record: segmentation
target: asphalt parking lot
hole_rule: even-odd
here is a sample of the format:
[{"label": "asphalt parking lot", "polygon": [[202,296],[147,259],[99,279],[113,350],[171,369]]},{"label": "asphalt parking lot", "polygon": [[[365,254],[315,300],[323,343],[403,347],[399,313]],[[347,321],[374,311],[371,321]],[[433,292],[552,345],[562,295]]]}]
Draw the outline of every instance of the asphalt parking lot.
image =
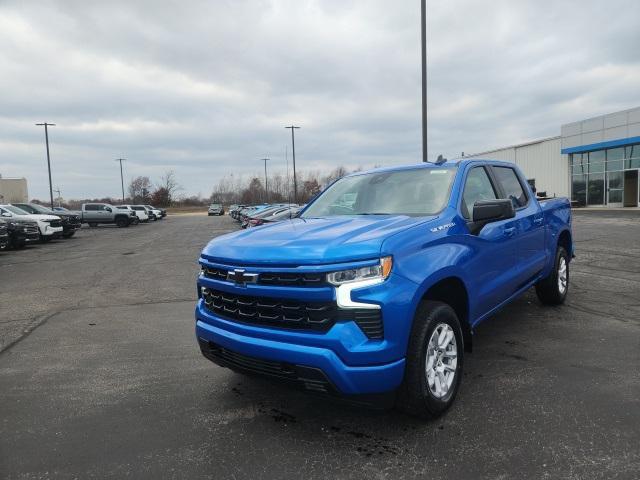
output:
[{"label": "asphalt parking lot", "polygon": [[229,217],[171,216],[161,222],[121,230],[110,226],[82,230],[72,239],[0,254],[0,478],[524,478],[638,478],[640,470],[640,213],[582,212],[574,216],[574,233],[578,257],[572,265],[569,299],[561,308],[542,307],[532,291],[479,328],[472,353],[466,357],[464,380],[456,403],[447,415],[433,422],[422,422],[394,412],[379,413],[342,406],[220,368],[202,358],[194,338],[195,281],[199,251],[210,238],[238,227]]}]

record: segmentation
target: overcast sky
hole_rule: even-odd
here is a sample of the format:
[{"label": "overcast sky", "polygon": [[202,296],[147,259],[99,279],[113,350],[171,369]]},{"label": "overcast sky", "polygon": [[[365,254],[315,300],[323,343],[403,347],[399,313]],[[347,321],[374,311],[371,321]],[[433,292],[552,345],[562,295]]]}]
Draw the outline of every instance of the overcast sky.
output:
[{"label": "overcast sky", "polygon": [[[46,199],[48,188],[43,128],[33,124],[46,121],[58,124],[49,131],[54,182],[66,198],[119,196],[120,180],[116,157],[125,157],[125,181],[136,175],[149,175],[154,182],[168,169],[174,169],[185,193],[209,195],[213,186],[224,174],[261,175],[260,157],[271,157],[270,168],[285,171],[284,151],[291,138],[284,125],[300,125],[296,138],[297,168],[319,170],[341,165],[351,168],[418,162],[421,158],[420,115],[420,0],[349,0],[67,1],[0,0],[0,175],[27,177],[31,197]],[[428,0],[429,155],[434,158],[440,153],[448,157],[559,134],[560,124],[640,105],[640,3],[636,0],[579,1],[503,0]]]}]

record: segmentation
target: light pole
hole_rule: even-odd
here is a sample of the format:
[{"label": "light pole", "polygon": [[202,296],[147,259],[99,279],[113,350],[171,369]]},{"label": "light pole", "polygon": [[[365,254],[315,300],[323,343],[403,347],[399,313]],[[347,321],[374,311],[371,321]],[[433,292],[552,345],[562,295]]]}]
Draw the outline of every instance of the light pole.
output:
[{"label": "light pole", "polygon": [[57,194],[58,203],[58,207],[62,206],[61,205],[61,192],[58,186],[56,190],[54,190]]},{"label": "light pole", "polygon": [[295,145],[294,130],[302,127],[291,125],[284,128],[291,129],[292,139],[292,161],[293,169],[294,191],[294,203],[298,204],[297,199],[297,184],[295,164]]},{"label": "light pole", "polygon": [[427,135],[427,63],[426,40],[426,0],[421,0],[421,46],[422,68],[422,138],[423,162],[428,162]]},{"label": "light pole", "polygon": [[124,187],[123,176],[123,171],[122,162],[127,160],[123,158],[120,158],[115,160],[116,162],[117,160],[120,164],[121,181],[122,193],[122,202],[124,205],[125,201]]},{"label": "light pole", "polygon": [[50,206],[53,210],[53,197],[52,180],[51,176],[50,155],[49,151],[48,132],[48,126],[55,126],[55,124],[45,122],[43,123],[39,123],[35,126],[45,126],[45,132],[46,150],[47,154],[48,174],[49,179],[50,197]]},{"label": "light pole", "polygon": [[267,170],[267,162],[271,160],[268,158],[264,158],[260,160],[264,162],[265,183],[265,203],[269,202],[268,201],[268,197]]}]

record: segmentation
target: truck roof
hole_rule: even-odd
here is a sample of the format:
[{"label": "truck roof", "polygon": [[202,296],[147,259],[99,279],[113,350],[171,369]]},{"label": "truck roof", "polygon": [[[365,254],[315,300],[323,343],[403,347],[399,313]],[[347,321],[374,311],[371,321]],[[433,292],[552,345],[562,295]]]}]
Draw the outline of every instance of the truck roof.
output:
[{"label": "truck roof", "polygon": [[500,164],[511,165],[514,163],[491,159],[463,158],[459,158],[457,159],[447,160],[441,164],[437,164],[432,162],[389,166],[354,172],[345,177],[374,173],[391,172],[406,170],[432,168],[456,168],[471,163],[480,163],[484,162],[496,165]]}]

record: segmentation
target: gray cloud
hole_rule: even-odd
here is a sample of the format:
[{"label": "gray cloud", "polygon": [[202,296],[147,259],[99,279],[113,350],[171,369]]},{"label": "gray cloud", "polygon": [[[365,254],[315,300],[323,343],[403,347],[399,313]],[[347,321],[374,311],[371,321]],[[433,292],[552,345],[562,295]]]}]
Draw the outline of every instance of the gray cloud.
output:
[{"label": "gray cloud", "polygon": [[[317,170],[342,164],[351,167],[416,162],[421,158],[420,125],[419,2],[311,0],[303,1],[73,1],[25,2],[14,0],[0,3],[0,174],[28,177],[31,196],[45,198],[48,192],[43,132],[32,124],[45,120],[57,123],[51,130],[53,178],[66,197],[118,195],[120,174],[113,159],[125,156],[127,177],[144,174],[156,180],[168,169],[175,169],[186,193],[208,193],[225,173],[260,174],[259,157],[272,156],[271,168],[284,170],[284,148],[291,140],[285,124],[301,124],[296,143],[299,168]],[[428,1],[429,89],[429,154],[451,156],[559,133],[559,124],[640,104],[639,3],[632,0],[594,1]]]}]

